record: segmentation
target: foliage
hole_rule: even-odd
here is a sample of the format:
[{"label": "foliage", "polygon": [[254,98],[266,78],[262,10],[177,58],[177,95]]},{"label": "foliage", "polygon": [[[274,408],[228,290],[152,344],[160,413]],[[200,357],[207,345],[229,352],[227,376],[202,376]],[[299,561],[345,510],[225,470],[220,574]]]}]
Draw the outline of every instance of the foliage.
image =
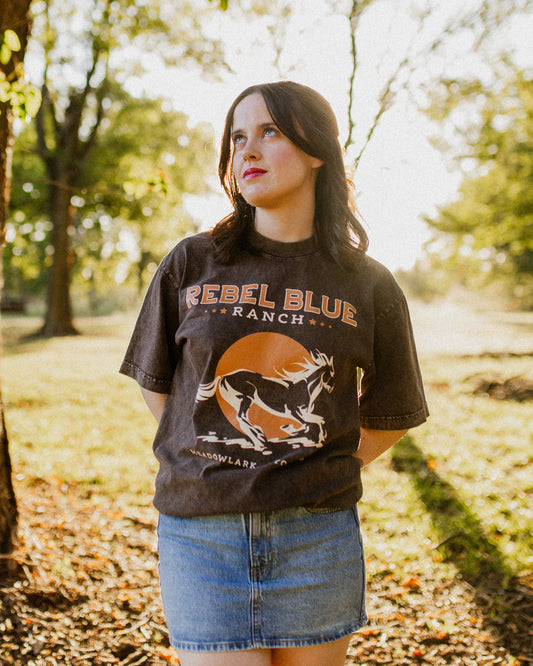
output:
[{"label": "foliage", "polygon": [[[0,103],[8,103],[15,117],[23,121],[27,121],[36,114],[41,102],[40,91],[25,79],[23,63],[18,61],[14,66],[12,71],[7,74],[0,68]],[[22,47],[19,37],[13,30],[7,29],[4,33],[0,33],[0,64],[4,66],[8,65],[15,54],[19,53]]]},{"label": "foliage", "polygon": [[[156,0],[149,2],[130,0],[84,2],[49,0],[38,0],[32,5],[35,18],[30,52],[34,62],[42,66],[35,74],[41,81],[42,104],[36,117],[33,150],[42,162],[46,187],[41,196],[41,217],[46,217],[51,248],[45,261],[48,265],[46,317],[41,332],[46,335],[60,335],[73,333],[71,286],[76,266],[94,276],[93,267],[77,266],[89,260],[75,244],[77,231],[84,229],[77,213],[81,203],[94,185],[96,167],[92,164],[98,146],[122,103],[126,84],[137,87],[138,96],[142,77],[148,70],[192,66],[199,73],[214,73],[223,62],[219,40],[205,38],[202,29],[202,17],[209,11],[219,11],[207,2],[193,3],[188,0],[177,4]],[[135,173],[132,164],[126,166],[129,195],[121,188],[125,201],[126,219],[133,219],[131,200],[140,200],[140,169]],[[143,175],[151,194],[164,188],[164,180],[153,166]],[[101,204],[99,218],[110,214]],[[118,177],[114,177],[108,181],[116,185]],[[136,129],[143,128],[142,119]],[[144,270],[140,267],[140,281]]]},{"label": "foliage", "polygon": [[[219,0],[219,3],[220,7],[223,11],[227,10],[229,4],[229,0]],[[212,2],[215,0],[210,0],[208,1]]]},{"label": "foliage", "polygon": [[[462,271],[462,282],[470,286],[495,281],[504,282],[509,285],[510,294],[526,307],[533,307],[533,193],[530,186],[533,174],[533,80],[530,72],[507,67],[504,75],[489,88],[480,80],[460,82],[443,81],[430,109],[436,117],[453,117],[462,122],[462,150],[458,158],[466,172],[456,201],[440,208],[437,215],[425,219],[435,231],[435,241],[428,249],[437,249],[442,261],[443,256],[454,271],[458,268]],[[465,123],[465,114],[474,103],[479,106],[479,115]]]},{"label": "foliage", "polygon": [[[72,272],[75,293],[88,301],[88,308],[94,311],[121,285],[132,285],[134,293],[144,290],[151,271],[176,240],[195,227],[183,204],[183,194],[205,192],[205,174],[215,171],[212,128],[201,125],[190,129],[186,115],[167,109],[162,101],[134,98],[119,89],[108,111],[90,162],[85,171],[84,186],[74,191],[71,200],[74,211],[71,241],[75,256]],[[51,236],[53,228],[46,209],[47,177],[42,161],[35,155],[35,127],[30,127],[18,137],[15,151],[11,222],[7,230],[8,245],[4,252],[5,289],[9,293],[22,297],[43,297],[53,250]]]},{"label": "foliage", "polygon": [[17,52],[21,50],[21,43],[17,33],[10,29],[6,29],[1,37],[0,46],[0,63],[6,65],[12,57],[13,52]]},{"label": "foliage", "polygon": [[409,298],[415,299],[427,303],[440,296],[444,296],[452,285],[452,279],[446,271],[434,261],[434,255],[429,255],[422,259],[418,259],[412,267],[408,269],[398,269],[394,274],[402,289]]}]

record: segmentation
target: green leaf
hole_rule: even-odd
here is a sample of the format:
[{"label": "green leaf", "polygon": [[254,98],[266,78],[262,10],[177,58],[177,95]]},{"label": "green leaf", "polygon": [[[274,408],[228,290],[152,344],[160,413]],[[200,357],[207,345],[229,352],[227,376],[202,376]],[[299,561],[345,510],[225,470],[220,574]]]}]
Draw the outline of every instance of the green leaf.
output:
[{"label": "green leaf", "polygon": [[[219,0],[219,4],[221,9],[224,11],[225,11],[229,8],[228,7],[229,0]],[[214,0],[208,0],[211,2]]]},{"label": "green leaf", "polygon": [[124,191],[125,191],[127,195],[131,196],[135,196],[136,187],[137,187],[135,182],[131,181],[125,181],[123,184]]},{"label": "green leaf", "polygon": [[26,105],[26,109],[27,113],[30,117],[34,117],[38,111],[40,107],[41,103],[41,92],[36,88],[32,86],[27,90]]},{"label": "green leaf", "polygon": [[4,32],[4,44],[6,44],[12,52],[18,52],[21,48],[21,44],[18,35],[12,30],[9,29]]},{"label": "green leaf", "polygon": [[8,65],[7,64],[10,60],[12,55],[12,51],[11,50],[6,44],[2,44],[0,48],[0,63],[4,65]]},{"label": "green leaf", "polygon": [[0,80],[0,103],[4,103],[8,101],[10,98],[10,94],[11,88],[10,84],[6,81],[4,80]]},{"label": "green leaf", "polygon": [[125,192],[128,196],[132,197],[137,200],[142,198],[146,194],[148,190],[148,184],[145,182],[141,182],[130,180],[123,183],[123,187]]}]

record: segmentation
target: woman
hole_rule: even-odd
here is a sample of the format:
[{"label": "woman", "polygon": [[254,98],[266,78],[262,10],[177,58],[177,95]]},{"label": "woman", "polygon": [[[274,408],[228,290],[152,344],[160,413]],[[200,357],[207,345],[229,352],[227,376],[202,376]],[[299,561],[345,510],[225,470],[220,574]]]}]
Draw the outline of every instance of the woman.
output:
[{"label": "woman", "polygon": [[428,415],[405,299],[389,271],[366,255],[367,236],[351,207],[335,117],[328,103],[314,90],[290,81],[249,87],[235,101],[227,115],[219,166],[220,179],[235,209],[210,232],[183,239],[163,260],[146,295],[121,371],[137,380],[146,402],[159,424],[153,448],[160,464],[154,502],[160,513],[158,529],[162,599],[171,640],[184,666],[334,666],[343,664],[351,635],[367,621],[364,603],[364,560],[357,509],[362,492],[360,470],[395,443],[409,428],[424,422]]}]

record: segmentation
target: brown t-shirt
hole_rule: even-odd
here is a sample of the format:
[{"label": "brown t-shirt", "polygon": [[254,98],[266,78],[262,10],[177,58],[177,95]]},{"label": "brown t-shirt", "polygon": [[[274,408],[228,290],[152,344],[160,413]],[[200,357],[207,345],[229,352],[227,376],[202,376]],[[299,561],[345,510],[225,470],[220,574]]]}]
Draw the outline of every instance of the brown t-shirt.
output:
[{"label": "brown t-shirt", "polygon": [[[154,504],[161,513],[184,516],[267,511],[291,506],[352,507],[361,497],[360,461],[356,457],[361,427],[388,430],[406,429],[423,423],[428,415],[406,301],[390,272],[372,258],[364,257],[353,272],[344,271],[323,256],[312,239],[289,244],[273,241],[252,232],[249,249],[244,251],[228,266],[215,261],[209,232],[184,239],[163,259],[148,290],[120,371],[151,391],[169,394],[153,445],[159,463]],[[358,386],[358,367],[362,375]]]}]

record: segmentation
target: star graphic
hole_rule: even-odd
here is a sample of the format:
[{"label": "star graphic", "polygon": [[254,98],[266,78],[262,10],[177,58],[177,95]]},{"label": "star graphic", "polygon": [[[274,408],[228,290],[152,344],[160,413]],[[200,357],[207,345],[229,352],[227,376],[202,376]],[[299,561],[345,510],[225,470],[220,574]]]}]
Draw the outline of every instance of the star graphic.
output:
[{"label": "star graphic", "polygon": [[220,308],[220,313],[225,314],[227,313],[227,309],[226,308],[222,308],[221,310]]},{"label": "star graphic", "polygon": [[315,326],[316,324],[316,320],[314,319],[310,319],[309,321],[310,325]]}]

